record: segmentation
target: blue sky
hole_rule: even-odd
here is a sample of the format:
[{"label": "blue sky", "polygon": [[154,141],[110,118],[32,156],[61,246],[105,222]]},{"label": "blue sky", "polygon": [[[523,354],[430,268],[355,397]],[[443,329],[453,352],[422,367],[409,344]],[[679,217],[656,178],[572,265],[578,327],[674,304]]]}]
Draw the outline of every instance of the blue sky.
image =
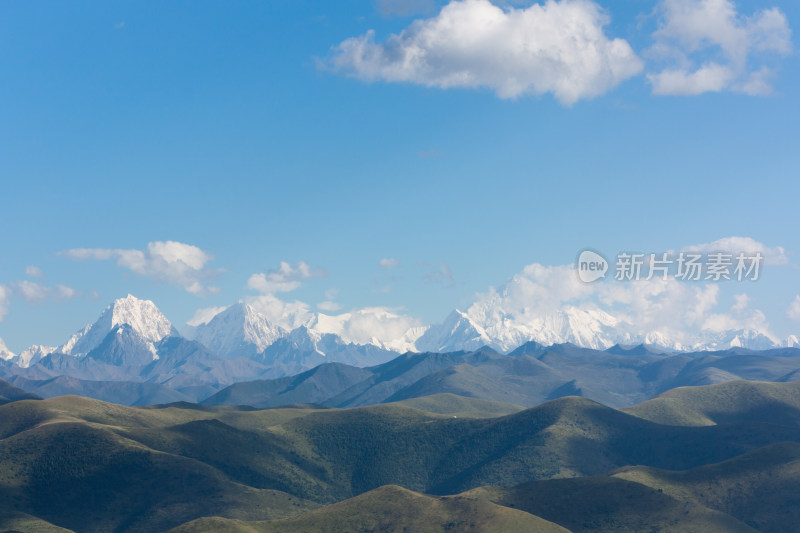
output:
[{"label": "blue sky", "polygon": [[[791,31],[800,26],[800,6],[790,1],[668,0],[551,2],[536,12],[530,2],[376,0],[342,3],[307,1],[241,2],[44,2],[30,0],[0,2],[0,177],[2,181],[0,290],[0,336],[14,352],[36,343],[55,345],[98,315],[111,300],[130,293],[153,300],[178,327],[200,310],[265,295],[292,302],[333,313],[382,306],[423,323],[436,322],[535,263],[552,266],[571,264],[580,250],[589,246],[612,256],[621,250],[663,252],[733,236],[748,237],[782,255],[755,284],[722,284],[717,305],[727,310],[736,294],[748,293],[750,308],[762,311],[777,336],[800,332],[800,310],[790,311],[799,292],[797,216],[800,122],[798,59]],[[563,47],[558,36],[577,29],[557,24],[574,20],[595,22],[599,34],[581,35],[601,50],[597,58]],[[543,49],[577,57],[567,65],[525,56],[515,39],[533,32]],[[147,245],[168,241],[198,248],[169,248],[169,254],[189,253],[176,268]],[[292,281],[292,290],[257,289],[253,275]],[[490,14],[504,30],[469,44]],[[397,57],[415,47],[427,53],[425,64],[402,64]],[[462,33],[442,33],[443,22],[450,22]]]}]

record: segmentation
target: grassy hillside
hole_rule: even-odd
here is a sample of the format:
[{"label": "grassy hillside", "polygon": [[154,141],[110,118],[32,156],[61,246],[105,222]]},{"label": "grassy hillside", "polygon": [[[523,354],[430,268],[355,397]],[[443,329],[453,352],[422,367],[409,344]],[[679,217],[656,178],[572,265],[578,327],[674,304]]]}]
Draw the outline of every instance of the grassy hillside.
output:
[{"label": "grassy hillside", "polygon": [[96,381],[84,380],[66,376],[60,376],[55,378],[44,380],[27,380],[20,378],[14,379],[17,384],[43,398],[49,398],[66,395],[79,395],[104,401],[118,403],[126,405],[143,405],[192,400],[188,396],[165,386],[154,383],[144,383],[120,381]]},{"label": "grassy hillside", "polygon": [[603,476],[532,482],[511,488],[485,487],[473,490],[466,494],[473,497],[482,497],[497,504],[534,514],[565,527],[574,533],[595,532],[636,533],[652,531],[662,533],[702,532],[709,533],[755,533],[756,530],[730,516],[695,503],[680,500],[657,490],[637,483]]},{"label": "grassy hillside", "polygon": [[637,482],[682,500],[696,502],[738,518],[762,532],[782,532],[796,530],[800,519],[800,443],[793,442],[771,445],[718,464],[708,465],[685,471],[675,472],[642,467],[629,467],[616,474],[618,478]]},{"label": "grassy hillside", "polygon": [[422,413],[397,406],[380,406],[329,412],[318,412],[289,422],[280,428],[331,466],[331,480],[338,480],[347,497],[387,484],[399,484],[416,491],[451,494],[486,484],[509,486],[532,480],[601,474],[624,465],[640,464],[672,469],[683,469],[724,460],[771,443],[788,440],[800,440],[800,429],[754,423],[736,426],[672,427],[656,424],[580,398],[564,398],[508,416],[482,420],[426,416]]},{"label": "grassy hillside", "polygon": [[[166,428],[195,419],[194,424],[216,416],[236,415],[230,411],[214,412],[192,409],[140,409],[120,406],[77,397],[64,397],[50,400],[17,402],[0,407],[0,513],[22,512],[60,526],[78,531],[160,531],[197,517],[209,514],[245,519],[269,519],[282,517],[314,507],[313,503],[280,491],[259,489],[235,481],[213,466],[190,457],[155,450],[127,437],[124,433],[135,428]],[[213,441],[214,434],[199,435],[199,441]],[[261,421],[267,426],[271,421],[267,418]],[[259,416],[247,423],[257,423]]]},{"label": "grassy hillside", "polygon": [[[241,521],[236,528],[272,527],[254,523],[291,517],[322,504],[336,504],[370,492],[376,514],[383,502],[377,489],[391,484],[424,494],[451,495],[488,485],[519,488],[482,499],[512,505],[573,530],[578,526],[567,519],[569,505],[584,506],[581,525],[587,531],[602,518],[604,526],[633,531],[647,521],[665,528],[700,524],[709,531],[728,520],[720,512],[750,523],[768,520],[744,502],[768,495],[774,510],[795,503],[765,488],[770,479],[779,480],[774,489],[800,493],[794,482],[795,457],[788,452],[769,462],[782,442],[800,443],[800,426],[792,419],[793,383],[774,390],[751,384],[755,392],[725,411],[724,388],[686,389],[696,396],[685,401],[714,425],[664,425],[577,397],[563,398],[504,416],[487,417],[490,413],[516,407],[449,395],[409,400],[396,404],[348,409],[319,409],[309,406],[273,409],[218,407],[182,403],[147,407],[127,407],[79,397],[19,401],[0,406],[0,512],[25,514],[74,531],[159,531],[207,516]],[[442,518],[474,511],[457,507],[455,500],[401,493]],[[714,491],[671,476],[689,474],[669,471],[702,472],[701,479],[720,479],[720,496],[711,497]],[[746,463],[764,486],[745,490],[744,478],[733,476]],[[630,465],[644,465],[619,472],[615,479],[596,477]],[[546,481],[590,476],[582,481]],[[492,506],[479,508],[480,513],[498,511]],[[686,501],[698,507],[687,514]],[[207,520],[191,527],[210,527]],[[782,479],[777,469],[791,473]]]},{"label": "grassy hillside", "polygon": [[304,403],[323,402],[373,375],[369,370],[338,363],[328,363],[294,376],[268,380],[259,380],[234,384],[206,399],[203,403],[209,405],[250,405],[256,407],[273,407],[296,403]]},{"label": "grassy hillside", "polygon": [[751,422],[772,423],[800,427],[800,382],[782,383],[773,383],[742,381],[737,381],[700,387],[683,387],[669,391],[653,399],[623,410],[627,413],[662,424],[689,426],[697,426]]},{"label": "grassy hillside", "polygon": [[308,508],[311,504],[285,493],[255,489],[232,481],[210,466],[184,457],[156,452],[114,434],[81,423],[59,422],[45,425],[0,441],[0,489],[6,509],[21,511],[67,528],[83,531],[158,531],[208,513],[247,519],[277,518]]},{"label": "grassy hillside", "polygon": [[443,393],[434,395],[414,398],[397,402],[398,405],[414,408],[428,413],[470,418],[490,418],[513,414],[525,409],[518,405],[471,398],[450,394]]},{"label": "grassy hillside", "polygon": [[359,532],[375,531],[386,532],[444,533],[449,531],[492,533],[522,532],[531,533],[569,533],[566,529],[525,512],[497,505],[483,499],[454,496],[439,498],[416,493],[396,486],[384,486],[354,498],[291,518],[272,522],[251,523],[235,522],[217,519],[202,519],[174,529],[172,533],[195,533],[219,531],[230,531],[276,533],[294,533]]},{"label": "grassy hillside", "polygon": [[0,512],[0,530],[9,533],[73,533],[72,530],[59,527],[40,519],[24,513],[18,512]]},{"label": "grassy hillside", "polygon": [[524,406],[534,406],[563,396],[582,396],[612,407],[628,407],[676,387],[706,385],[738,380],[788,381],[800,368],[800,349],[788,349],[757,352],[742,349],[674,355],[660,353],[645,346],[618,347],[602,352],[565,343],[551,346],[524,345],[507,356],[485,347],[473,352],[429,353],[407,353],[383,364],[368,368],[358,368],[341,364],[325,364],[296,376],[234,384],[203,401],[215,405],[246,405],[265,407],[308,402],[341,408],[346,408],[380,404],[445,393]]},{"label": "grassy hillside", "polygon": [[40,399],[40,396],[21,389],[11,384],[4,380],[0,379],[0,405],[19,400],[28,399]]}]

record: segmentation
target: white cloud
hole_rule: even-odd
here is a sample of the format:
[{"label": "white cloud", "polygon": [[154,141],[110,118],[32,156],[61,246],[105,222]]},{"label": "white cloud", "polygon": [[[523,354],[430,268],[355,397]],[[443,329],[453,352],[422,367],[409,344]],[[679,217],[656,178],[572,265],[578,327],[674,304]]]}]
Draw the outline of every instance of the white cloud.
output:
[{"label": "white cloud", "polygon": [[787,316],[791,319],[796,321],[800,321],[800,294],[798,294],[792,302],[787,310]]},{"label": "white cloud", "polygon": [[38,283],[25,280],[26,281],[20,281],[15,283],[15,288],[23,299],[30,303],[37,303],[43,301],[47,296],[47,288]]},{"label": "white cloud", "polygon": [[391,269],[396,268],[400,266],[400,261],[395,258],[382,258],[378,263],[381,268]]},{"label": "white cloud", "polygon": [[4,285],[0,284],[0,323],[8,315],[10,302],[10,291],[8,287]]},{"label": "white cloud", "polygon": [[[736,295],[730,309],[718,309],[720,284],[687,282],[669,278],[623,282],[612,280],[590,284],[580,282],[573,265],[551,266],[533,264],[527,266],[503,286],[478,295],[465,314],[504,349],[510,349],[532,338],[545,342],[575,342],[602,347],[606,340],[625,336],[633,342],[647,341],[658,344],[662,340],[669,340],[675,346],[689,348],[726,331],[742,329],[756,330],[773,337],[766,319],[760,310],[750,308],[748,295]],[[547,333],[551,338],[536,338]]]},{"label": "white cloud", "polygon": [[435,17],[417,20],[400,33],[391,35],[382,43],[376,42],[374,31],[346,40],[334,48],[327,67],[367,81],[405,82],[440,88],[490,88],[502,99],[551,93],[564,105],[603,94],[625,80],[642,72],[643,64],[625,39],[608,39],[603,30],[610,20],[600,6],[589,0],[551,0],[524,8],[501,8],[487,0],[451,0]]},{"label": "white cloud", "polygon": [[332,300],[336,298],[340,292],[339,289],[338,289],[332,288],[334,289],[329,289],[325,292],[325,296],[328,300]]},{"label": "white cloud", "polygon": [[711,253],[720,252],[733,254],[734,256],[740,253],[750,254],[761,253],[764,259],[764,264],[772,266],[789,264],[789,259],[784,248],[779,246],[770,247],[749,237],[743,237],[733,236],[716,240],[710,243],[706,243],[689,246],[683,248],[684,251],[690,251],[702,253]]},{"label": "white cloud", "polygon": [[179,286],[192,294],[201,295],[218,292],[219,288],[206,285],[206,281],[219,273],[215,270],[205,266],[214,257],[196,246],[174,241],[157,241],[149,243],[146,250],[126,249],[100,249],[96,248],[74,249],[63,252],[60,254],[74,260],[105,260],[116,259],[117,265],[140,275]]},{"label": "white cloud", "polygon": [[[335,333],[346,341],[361,344],[371,343],[403,351],[410,349],[414,339],[408,341],[408,336],[422,334],[408,330],[420,325],[418,320],[398,313],[394,310],[380,307],[360,309],[336,315],[312,312],[310,305],[299,300],[287,301],[278,297],[275,293],[285,293],[293,291],[301,285],[302,281],[325,276],[325,271],[320,268],[313,268],[307,263],[301,261],[294,265],[282,261],[279,268],[251,276],[247,287],[261,293],[245,300],[275,324],[287,330],[291,330],[301,326],[306,326],[319,333]],[[341,305],[333,300],[338,296],[338,289],[328,289],[325,293],[326,300],[315,306],[322,311],[333,312],[341,310]]]},{"label": "white cloud", "polygon": [[337,311],[341,309],[341,305],[334,301],[338,295],[340,291],[337,289],[330,289],[325,291],[325,295],[326,301],[317,304],[318,309],[330,312]]},{"label": "white cloud", "polygon": [[298,288],[303,280],[322,277],[326,275],[325,271],[319,268],[312,268],[307,262],[300,261],[294,266],[287,262],[281,262],[279,268],[271,270],[265,273],[261,273],[253,274],[248,280],[248,288],[267,294],[282,292],[290,292]]},{"label": "white cloud", "polygon": [[336,311],[341,309],[341,305],[336,302],[328,300],[321,302],[316,306],[321,310],[331,312]]},{"label": "white cloud", "polygon": [[377,344],[393,350],[404,351],[412,349],[412,343],[422,332],[421,322],[415,318],[400,314],[394,309],[383,307],[369,307],[334,316],[318,314],[312,326],[314,330],[323,333],[332,333],[338,335],[346,341],[358,344]]},{"label": "white cloud", "polygon": [[647,75],[656,95],[692,95],[730,90],[752,95],[767,94],[772,91],[768,80],[774,73],[770,68],[760,65],[766,53],[788,55],[792,50],[791,33],[786,16],[777,8],[763,9],[748,17],[740,15],[733,0],[662,0],[658,10],[661,16],[659,29],[654,34],[655,44],[651,49],[651,55],[671,63],[659,72]]},{"label": "white cloud", "polygon": [[745,293],[741,294],[734,295],[734,300],[735,302],[731,310],[737,311],[741,311],[745,309],[749,306],[750,300],[749,296]]},{"label": "white cloud", "polygon": [[290,330],[305,324],[313,316],[307,303],[297,300],[293,302],[285,301],[277,297],[274,293],[285,293],[293,291],[299,287],[303,281],[326,276],[326,272],[320,268],[314,268],[304,261],[300,261],[294,265],[287,262],[281,262],[279,267],[264,273],[253,274],[248,280],[247,284],[248,288],[257,291],[261,295],[248,298],[247,302],[264,315],[273,323]]},{"label": "white cloud", "polygon": [[209,322],[217,315],[228,308],[224,306],[211,306],[213,307],[201,308],[196,310],[194,314],[185,324],[189,326],[196,327]]},{"label": "white cloud", "polygon": [[0,338],[0,360],[9,360],[15,357],[15,354],[9,350],[2,338]]},{"label": "white cloud", "polygon": [[33,282],[28,280],[23,280],[12,283],[12,285],[18,295],[31,304],[36,304],[48,299],[71,299],[80,295],[79,291],[65,285],[59,284],[52,287],[46,286],[37,282]]},{"label": "white cloud", "polygon": [[246,299],[247,303],[254,307],[257,311],[264,315],[273,323],[287,330],[291,330],[308,323],[313,317],[308,304],[298,300],[291,302],[285,301],[277,297],[273,294],[264,294],[255,296]]},{"label": "white cloud", "polygon": [[697,95],[708,92],[720,92],[726,89],[736,77],[736,73],[729,67],[709,62],[693,72],[682,69],[667,69],[656,75],[649,76],[654,88],[654,93],[660,95]]},{"label": "white cloud", "polygon": [[34,265],[30,265],[26,267],[25,272],[27,276],[38,279],[43,278],[43,271],[38,267]]}]

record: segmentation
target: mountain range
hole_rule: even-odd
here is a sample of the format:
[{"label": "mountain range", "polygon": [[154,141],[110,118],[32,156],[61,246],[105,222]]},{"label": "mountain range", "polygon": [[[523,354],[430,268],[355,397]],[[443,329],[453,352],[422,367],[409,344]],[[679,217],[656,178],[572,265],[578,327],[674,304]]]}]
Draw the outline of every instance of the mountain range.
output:
[{"label": "mountain range", "polygon": [[[567,531],[764,532],[791,530],[798,519],[794,497],[800,485],[800,348],[749,349],[735,344],[758,338],[741,332],[725,349],[677,352],[655,344],[616,344],[600,349],[572,343],[527,341],[507,351],[485,344],[500,333],[476,327],[467,314],[456,312],[437,330],[416,331],[415,348],[430,343],[437,350],[396,352],[381,342],[359,344],[336,333],[336,324],[313,322],[287,332],[244,303],[236,304],[183,336],[153,303],[130,296],[113,302],[98,319],[57,347],[36,346],[0,360],[0,529],[16,531],[171,531],[190,533],[217,531]],[[512,327],[504,342],[527,338]]]},{"label": "mountain range", "polygon": [[[238,398],[239,403],[262,406],[296,402],[313,402],[339,406],[365,405],[438,393],[451,393],[530,406],[559,396],[580,395],[617,407],[638,403],[675,386],[707,384],[738,379],[793,380],[800,376],[796,348],[779,348],[766,335],[751,331],[733,331],[717,334],[698,350],[674,352],[666,339],[656,336],[638,345],[629,344],[630,336],[615,333],[614,318],[599,311],[568,309],[557,315],[542,316],[537,323],[526,327],[494,317],[490,327],[482,327],[470,314],[455,310],[441,325],[425,328],[413,327],[394,340],[371,338],[370,342],[356,343],[345,334],[343,323],[353,318],[349,313],[335,318],[320,313],[306,324],[289,331],[273,323],[247,303],[240,302],[221,311],[205,323],[180,333],[152,302],[129,295],[110,304],[96,321],[86,326],[57,347],[35,345],[16,355],[0,344],[0,375],[15,385],[45,397],[73,393],[131,405],[173,401],[224,401],[220,398]],[[280,392],[283,383],[301,380],[309,370],[319,389],[308,398]],[[251,398],[240,391],[255,390],[254,380],[266,387]],[[752,358],[749,368],[735,361]],[[349,397],[323,393],[334,390]],[[626,342],[610,344],[619,337]]]},{"label": "mountain range", "polygon": [[[500,352],[508,352],[531,340],[544,345],[570,343],[586,348],[605,349],[617,344],[648,344],[672,351],[722,350],[737,347],[759,350],[800,345],[795,334],[780,341],[767,332],[745,329],[708,332],[690,344],[682,344],[664,333],[654,332],[644,335],[635,335],[627,332],[620,320],[601,310],[569,307],[557,312],[543,313],[522,321],[507,314],[473,305],[468,312],[454,310],[441,324],[395,329],[390,339],[361,334],[361,342],[354,340],[345,330],[344,323],[353,318],[354,312],[332,316],[317,312],[301,327],[291,331],[273,323],[249,304],[240,302],[223,309],[206,322],[184,329],[185,337],[199,342],[211,352],[224,359],[255,358],[277,341],[294,336],[316,345],[324,336],[329,343],[332,335],[339,344],[369,345],[394,353],[434,351],[441,352],[476,349],[486,345]],[[22,366],[28,366],[49,353],[57,352],[77,356],[85,355],[98,346],[115,326],[127,325],[147,342],[152,344],[168,336],[180,336],[177,330],[152,302],[129,295],[110,304],[97,320],[77,332],[60,347],[32,346],[18,356],[10,352],[0,339],[0,359],[9,360],[14,359]],[[386,311],[376,309],[369,312],[378,315],[388,315]]]},{"label": "mountain range", "polygon": [[144,407],[128,407],[72,396],[41,400],[21,398],[0,406],[0,529],[13,531],[138,532],[261,531],[265,532],[400,531],[665,532],[794,532],[800,513],[796,503],[800,482],[800,383],[738,382],[674,389],[649,401],[620,411],[578,396],[561,398],[528,409],[445,394],[377,406],[335,409],[307,405],[262,409],[177,403]]}]

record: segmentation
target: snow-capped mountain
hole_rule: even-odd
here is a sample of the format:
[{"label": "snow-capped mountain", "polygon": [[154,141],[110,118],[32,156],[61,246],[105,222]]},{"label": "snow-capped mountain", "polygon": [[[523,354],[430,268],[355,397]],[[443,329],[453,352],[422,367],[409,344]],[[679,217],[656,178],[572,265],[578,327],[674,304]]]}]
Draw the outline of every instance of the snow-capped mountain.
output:
[{"label": "snow-capped mountain", "polygon": [[702,350],[721,350],[739,347],[755,350],[764,350],[781,346],[778,341],[765,333],[748,329],[735,330],[722,332],[715,335],[710,335],[702,341]]},{"label": "snow-capped mountain", "polygon": [[543,345],[570,343],[589,348],[604,349],[629,340],[626,336],[619,335],[615,328],[618,322],[614,317],[602,311],[596,310],[585,310],[574,307],[570,307],[556,312],[535,316],[523,321],[516,319],[512,316],[498,312],[486,313],[482,316],[473,309],[468,312],[457,310],[451,313],[441,325],[433,326],[417,341],[417,348],[422,351],[439,351],[472,350],[487,345],[502,352],[507,352],[529,341],[535,341]]},{"label": "snow-capped mountain", "polygon": [[2,338],[0,338],[0,359],[4,360],[8,360],[15,359],[16,355],[8,349]]},{"label": "snow-capped mountain", "polygon": [[56,347],[37,345],[33,345],[20,353],[18,357],[15,361],[17,365],[23,368],[27,368],[32,365],[35,364],[47,355],[57,350]]},{"label": "snow-capped mountain", "polygon": [[459,310],[454,310],[441,324],[430,327],[415,343],[415,350],[425,352],[441,352],[476,349],[482,346],[494,344],[494,339],[490,338],[483,328],[472,320],[467,314]]},{"label": "snow-capped mountain", "polygon": [[372,344],[359,344],[347,342],[337,335],[329,333],[322,333],[302,326],[293,330],[287,335],[277,340],[255,357],[256,361],[265,364],[272,370],[267,374],[272,377],[294,374],[326,362],[330,363],[335,362],[364,367],[385,363],[400,354]]},{"label": "snow-capped mountain", "polygon": [[123,323],[115,326],[104,338],[100,344],[89,352],[86,357],[92,359],[115,366],[123,366],[128,367],[145,365],[160,358],[154,342],[140,332],[133,326],[127,323]]},{"label": "snow-capped mountain", "polygon": [[112,303],[96,321],[74,335],[61,347],[33,346],[15,357],[0,340],[0,359],[7,360],[4,364],[5,372],[39,380],[64,375],[91,380],[120,380],[178,384],[182,387],[212,386],[244,380],[291,375],[311,368],[323,362],[338,362],[358,366],[373,366],[390,360],[406,351],[452,352],[477,350],[485,345],[505,354],[532,340],[544,347],[569,343],[581,347],[602,350],[617,345],[650,344],[669,351],[696,351],[741,348],[760,350],[782,346],[800,346],[796,335],[780,342],[767,332],[744,329],[719,332],[706,331],[690,336],[667,329],[640,333],[628,318],[617,317],[596,308],[565,307],[550,313],[532,312],[522,306],[517,313],[502,310],[502,306],[474,304],[465,311],[455,310],[441,324],[428,327],[383,308],[366,309],[337,315],[316,314],[300,327],[290,331],[277,326],[248,304],[237,302],[195,329],[194,341],[183,338],[152,302],[129,295]]},{"label": "snow-capped mountain", "polygon": [[308,321],[304,324],[307,329],[321,335],[330,334],[337,336],[345,343],[361,345],[371,345],[386,350],[402,353],[409,351],[416,351],[416,341],[427,331],[428,326],[421,325],[407,317],[401,316],[386,308],[366,308],[358,310],[332,315],[317,313]]},{"label": "snow-capped mountain", "polygon": [[271,323],[266,316],[256,311],[252,306],[240,302],[229,307],[215,316],[207,323],[197,326],[194,331],[192,337],[219,356],[228,359],[239,357],[251,358],[264,350],[278,339],[286,336],[288,332],[282,328]]},{"label": "snow-capped mountain", "polygon": [[800,347],[800,338],[796,335],[790,335],[780,343],[782,347]]},{"label": "snow-capped mountain", "polygon": [[791,336],[781,342],[769,333],[750,329],[743,329],[718,332],[708,331],[686,338],[666,331],[637,332],[633,324],[601,310],[566,307],[554,312],[537,314],[522,318],[501,312],[494,308],[484,308],[473,306],[466,312],[458,310],[452,312],[442,324],[433,326],[417,340],[415,347],[419,351],[432,351],[443,352],[461,350],[474,350],[485,345],[505,353],[531,340],[545,346],[566,343],[599,350],[607,349],[617,344],[630,345],[642,344],[655,346],[672,351],[700,351],[739,348],[762,350],[783,346],[787,347],[800,346],[797,336]]},{"label": "snow-capped mountain", "polygon": [[99,346],[110,332],[119,326],[126,325],[143,340],[151,345],[168,336],[175,336],[179,335],[177,331],[152,301],[139,299],[129,294],[127,297],[115,300],[101,315],[97,321],[88,325],[82,330],[73,335],[66,343],[56,350],[60,353],[76,356],[86,355]]}]

